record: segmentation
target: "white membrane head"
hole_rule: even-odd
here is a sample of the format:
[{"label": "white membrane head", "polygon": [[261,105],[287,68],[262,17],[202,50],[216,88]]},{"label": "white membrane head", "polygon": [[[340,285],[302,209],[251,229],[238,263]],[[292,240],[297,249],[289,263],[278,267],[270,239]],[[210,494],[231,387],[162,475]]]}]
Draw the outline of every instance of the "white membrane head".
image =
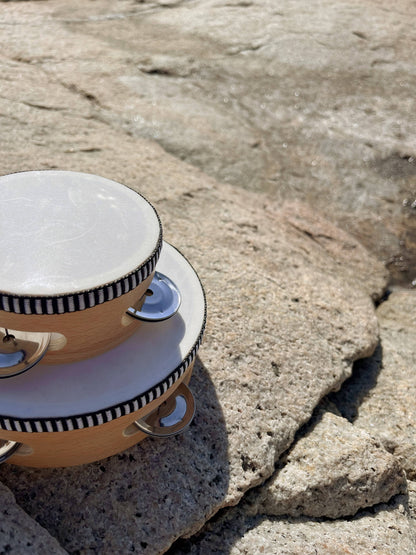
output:
[{"label": "white membrane head", "polygon": [[117,280],[139,267],[154,252],[160,236],[160,224],[154,208],[142,197],[131,189],[108,179],[89,174],[61,171],[35,171],[12,174],[0,178],[0,291],[16,295],[59,295],[92,289]]}]

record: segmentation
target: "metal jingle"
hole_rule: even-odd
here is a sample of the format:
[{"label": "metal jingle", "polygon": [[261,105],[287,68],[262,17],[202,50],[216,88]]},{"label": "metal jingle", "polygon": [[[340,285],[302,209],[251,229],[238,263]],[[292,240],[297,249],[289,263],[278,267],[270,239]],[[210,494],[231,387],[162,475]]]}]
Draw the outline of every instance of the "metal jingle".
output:
[{"label": "metal jingle", "polygon": [[150,436],[159,437],[169,437],[181,433],[189,426],[193,419],[195,412],[195,401],[191,390],[182,382],[171,397],[148,415],[134,422],[135,426],[141,431]]},{"label": "metal jingle", "polygon": [[48,349],[51,337],[51,333],[27,332],[7,329],[3,328],[0,332],[0,378],[6,378],[15,376],[28,370],[40,361]]},{"label": "metal jingle", "polygon": [[179,309],[181,302],[181,296],[179,290],[173,281],[165,275],[159,272],[155,272],[154,278],[145,294],[143,306],[139,309],[131,307],[127,310],[127,314],[138,319],[151,322],[163,321],[173,316]]},{"label": "metal jingle", "polygon": [[0,464],[4,462],[14,454],[21,445],[21,443],[16,442],[9,440],[3,440],[3,445],[0,446]]}]

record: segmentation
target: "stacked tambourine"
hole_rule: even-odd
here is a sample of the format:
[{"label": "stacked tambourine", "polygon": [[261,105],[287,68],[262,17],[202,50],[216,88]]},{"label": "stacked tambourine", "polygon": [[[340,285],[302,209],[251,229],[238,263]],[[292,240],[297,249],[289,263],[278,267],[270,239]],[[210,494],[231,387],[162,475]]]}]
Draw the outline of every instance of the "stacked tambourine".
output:
[{"label": "stacked tambourine", "polygon": [[198,277],[188,261],[171,245],[163,241],[161,223],[156,211],[140,194],[121,184],[95,175],[58,171],[17,172],[0,178],[0,379],[0,460],[23,466],[50,467],[77,465],[101,459],[124,450],[148,436],[169,436],[184,430],[192,420],[195,408],[193,397],[188,385],[197,351],[201,342],[206,318],[205,296]]}]

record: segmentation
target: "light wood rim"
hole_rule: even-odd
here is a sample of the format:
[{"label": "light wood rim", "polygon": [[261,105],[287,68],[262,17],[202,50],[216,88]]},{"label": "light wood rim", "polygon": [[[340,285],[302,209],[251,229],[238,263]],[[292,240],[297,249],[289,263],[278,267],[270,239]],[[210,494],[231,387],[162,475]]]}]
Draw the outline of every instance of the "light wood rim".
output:
[{"label": "light wood rim", "polygon": [[168,399],[182,382],[189,383],[194,365],[194,360],[181,378],[167,391],[159,398],[153,401],[141,409],[128,415],[123,416],[100,426],[65,432],[33,433],[0,430],[0,439],[15,441],[23,444],[22,453],[26,452],[29,454],[14,454],[7,462],[15,465],[41,468],[74,466],[98,461],[123,451],[149,436],[138,430],[136,434],[128,435],[122,433],[136,420],[142,418]]},{"label": "light wood rim", "polygon": [[132,335],[140,325],[140,320],[129,319],[129,325],[125,325],[123,317],[129,307],[137,304],[144,295],[153,278],[154,272],[135,289],[120,297],[83,311],[62,314],[44,315],[25,315],[0,311],[0,317],[1,327],[13,330],[58,333],[66,337],[66,343],[60,350],[48,350],[41,363],[52,364],[70,363],[99,355],[115,347]]}]

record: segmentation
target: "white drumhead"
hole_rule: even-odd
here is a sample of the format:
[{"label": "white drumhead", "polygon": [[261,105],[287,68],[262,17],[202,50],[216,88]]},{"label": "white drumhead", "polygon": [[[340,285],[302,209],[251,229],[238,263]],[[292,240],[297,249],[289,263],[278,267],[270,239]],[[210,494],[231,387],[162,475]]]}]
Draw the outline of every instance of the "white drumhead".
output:
[{"label": "white drumhead", "polygon": [[133,271],[150,257],[156,248],[160,234],[160,224],[155,210],[145,199],[132,190],[118,183],[105,178],[83,173],[59,171],[35,171],[12,174],[0,178],[0,291],[15,295],[59,295],[92,289],[119,279]]},{"label": "white drumhead", "polygon": [[180,290],[182,301],[178,312],[168,320],[156,323],[144,322],[134,336],[114,349],[100,356],[75,363],[49,366],[40,364],[23,374],[0,381],[0,417],[6,416],[18,419],[59,418],[93,413],[139,398],[166,380],[183,362],[199,343],[205,323],[205,298],[198,276],[183,256],[169,244],[163,243],[162,253],[156,269],[170,277]]}]

